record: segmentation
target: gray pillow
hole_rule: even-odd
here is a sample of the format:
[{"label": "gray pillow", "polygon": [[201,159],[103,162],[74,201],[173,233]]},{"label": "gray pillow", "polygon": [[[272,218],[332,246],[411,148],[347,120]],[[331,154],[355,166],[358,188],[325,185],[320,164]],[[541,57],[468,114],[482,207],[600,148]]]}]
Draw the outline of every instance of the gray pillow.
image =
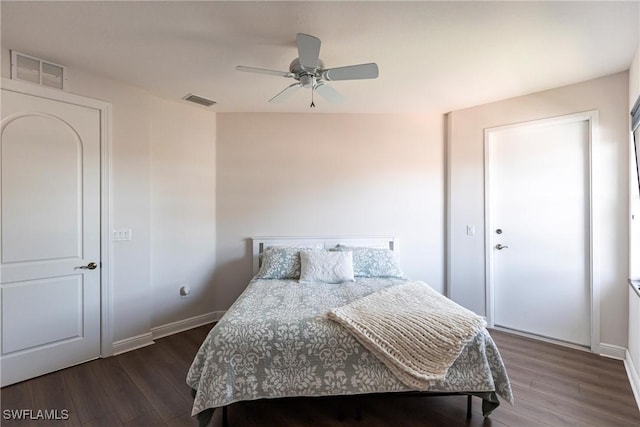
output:
[{"label": "gray pillow", "polygon": [[260,254],[261,260],[261,265],[259,270],[255,277],[259,279],[299,279],[301,268],[299,252],[303,249],[312,249],[308,247],[270,247],[266,249]]}]

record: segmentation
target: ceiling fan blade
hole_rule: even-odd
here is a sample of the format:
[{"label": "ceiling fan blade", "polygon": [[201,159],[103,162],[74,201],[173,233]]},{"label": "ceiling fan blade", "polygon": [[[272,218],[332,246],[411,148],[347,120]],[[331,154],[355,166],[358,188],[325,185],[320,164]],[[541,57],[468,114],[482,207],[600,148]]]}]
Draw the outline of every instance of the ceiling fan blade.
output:
[{"label": "ceiling fan blade", "polygon": [[332,87],[324,83],[319,83],[313,88],[316,92],[328,101],[333,104],[339,104],[344,101],[344,97],[339,93]]},{"label": "ceiling fan blade", "polygon": [[284,77],[293,77],[293,74],[289,72],[285,72],[274,70],[259,68],[243,66],[237,66],[234,68],[238,71],[246,72],[263,74],[279,76]]},{"label": "ceiling fan blade", "polygon": [[366,64],[362,64],[328,69],[323,71],[320,78],[331,81],[340,80],[372,79],[377,78],[379,74],[377,63],[368,63]]},{"label": "ceiling fan blade", "polygon": [[298,54],[300,65],[307,70],[314,70],[318,68],[318,63],[321,41],[316,37],[302,33],[298,33],[296,37],[296,42],[298,49]]},{"label": "ceiling fan blade", "polygon": [[300,83],[295,83],[290,85],[270,99],[268,102],[273,103],[280,103],[286,100],[287,99],[301,87]]}]

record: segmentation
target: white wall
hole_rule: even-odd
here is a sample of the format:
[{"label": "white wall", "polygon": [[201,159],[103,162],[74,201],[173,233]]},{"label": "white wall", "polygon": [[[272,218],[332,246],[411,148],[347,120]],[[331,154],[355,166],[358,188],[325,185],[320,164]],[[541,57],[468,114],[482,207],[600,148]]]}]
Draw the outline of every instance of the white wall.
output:
[{"label": "white wall", "polygon": [[[157,327],[213,311],[213,276],[216,238],[215,211],[215,154],[216,124],[215,115],[200,108],[190,107],[151,96],[150,111],[151,168],[151,274],[153,315],[152,326]],[[186,299],[180,296],[179,287],[186,284],[192,291]]]},{"label": "white wall", "polygon": [[[627,346],[627,326],[628,216],[628,75],[626,72],[582,83],[450,113],[449,134],[450,228],[449,232],[450,296],[456,301],[480,314],[485,314],[484,191],[484,157],[483,132],[486,128],[592,110],[599,110],[599,137],[593,148],[594,235],[597,273],[594,279],[600,285],[601,299],[601,342],[622,347]],[[476,235],[472,237],[465,235],[466,224],[476,225]]]},{"label": "white wall", "polygon": [[[140,336],[151,337],[151,328],[208,313],[212,310],[211,272],[215,263],[215,113],[176,101],[160,99],[141,89],[76,69],[69,69],[68,91],[112,103],[112,228],[131,228],[133,237],[131,241],[113,242],[112,268],[113,316],[113,341],[117,342]],[[2,47],[2,77],[10,78],[8,49]],[[184,282],[192,288],[192,295],[187,299],[180,299],[177,285]]]},{"label": "white wall", "polygon": [[249,238],[253,236],[284,235],[394,235],[399,237],[401,265],[409,276],[423,280],[442,292],[444,281],[444,186],[443,121],[441,115],[414,115],[256,114],[219,114],[217,128],[217,225],[216,310],[226,309],[243,290],[251,277],[252,265]]},{"label": "white wall", "polygon": [[151,303],[150,262],[150,232],[149,215],[150,211],[149,98],[148,94],[142,90],[77,70],[71,70],[69,81],[70,91],[77,94],[106,101],[112,104],[112,225],[114,229],[128,228],[132,230],[132,240],[113,242],[113,256],[111,260],[113,275],[113,340],[117,341],[149,332],[151,325],[152,307]]}]

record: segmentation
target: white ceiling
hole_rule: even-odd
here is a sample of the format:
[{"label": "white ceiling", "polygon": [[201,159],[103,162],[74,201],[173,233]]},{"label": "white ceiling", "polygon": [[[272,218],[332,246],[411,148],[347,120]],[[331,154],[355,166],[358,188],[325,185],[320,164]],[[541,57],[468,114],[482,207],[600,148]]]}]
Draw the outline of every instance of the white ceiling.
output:
[{"label": "white ceiling", "polygon": [[[190,92],[219,101],[211,110],[221,112],[358,112],[401,113],[444,112],[588,80],[628,69],[638,44],[640,27],[639,1],[603,2],[364,2],[240,2],[236,1],[50,2],[1,1],[1,46],[68,66],[71,70],[80,68],[143,88],[159,96],[178,100]],[[328,68],[376,61],[381,72],[377,80],[343,81],[330,83],[348,100],[338,107],[316,97],[317,108],[310,110],[310,90],[301,90],[281,106],[266,101],[293,81],[281,77],[236,72],[235,64],[286,71],[297,54],[294,36],[300,31],[322,39],[321,57]],[[73,92],[72,71],[69,86]]]}]

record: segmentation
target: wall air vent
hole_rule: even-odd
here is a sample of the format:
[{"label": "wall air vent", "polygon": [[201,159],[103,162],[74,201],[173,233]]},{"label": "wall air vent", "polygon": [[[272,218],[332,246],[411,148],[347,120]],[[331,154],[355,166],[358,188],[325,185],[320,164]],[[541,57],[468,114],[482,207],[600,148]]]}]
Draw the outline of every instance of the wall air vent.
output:
[{"label": "wall air vent", "polygon": [[212,106],[212,105],[216,104],[216,101],[211,100],[197,95],[192,94],[188,94],[182,99],[201,105],[208,107]]},{"label": "wall air vent", "polygon": [[64,90],[66,87],[66,67],[31,56],[11,50],[11,78],[58,89]]}]

